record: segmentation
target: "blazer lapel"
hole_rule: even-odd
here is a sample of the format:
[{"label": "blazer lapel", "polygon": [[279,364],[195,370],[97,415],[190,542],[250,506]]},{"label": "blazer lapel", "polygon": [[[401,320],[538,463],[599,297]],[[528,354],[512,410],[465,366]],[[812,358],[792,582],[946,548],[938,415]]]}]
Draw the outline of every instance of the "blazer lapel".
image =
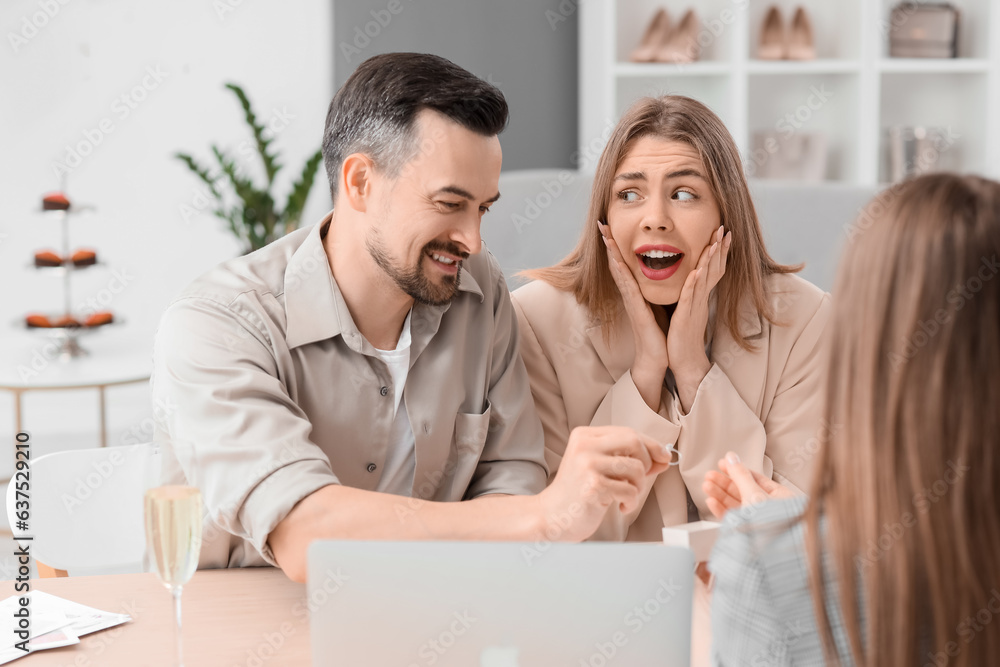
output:
[{"label": "blazer lapel", "polygon": [[741,334],[748,339],[753,347],[753,351],[748,351],[739,346],[728,329],[721,321],[717,320],[712,347],[711,361],[719,365],[743,400],[759,417],[761,413],[767,372],[768,358],[769,327],[765,327],[753,304],[746,301],[741,309],[739,330]]},{"label": "blazer lapel", "polygon": [[608,342],[605,342],[602,325],[598,321],[586,329],[586,333],[601,361],[611,376],[613,382],[617,382],[631,366],[635,355],[633,334],[627,315],[623,314],[612,324],[612,334]]}]

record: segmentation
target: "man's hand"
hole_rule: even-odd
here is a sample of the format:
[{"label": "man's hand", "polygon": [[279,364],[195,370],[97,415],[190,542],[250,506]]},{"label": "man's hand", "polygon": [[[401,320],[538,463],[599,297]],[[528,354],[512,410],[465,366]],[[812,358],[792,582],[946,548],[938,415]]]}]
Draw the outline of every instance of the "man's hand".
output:
[{"label": "man's hand", "polygon": [[701,489],[707,494],[706,503],[714,515],[720,519],[730,509],[757,504],[766,500],[790,498],[797,494],[791,490],[755,471],[751,471],[741,464],[738,455],[731,452],[718,462],[719,471],[709,471],[706,475]]},{"label": "man's hand", "polygon": [[564,541],[579,541],[587,538],[597,529],[612,503],[617,503],[623,514],[634,510],[647,477],[654,477],[668,468],[673,461],[673,453],[662,444],[628,427],[616,426],[578,427],[571,432],[565,453],[555,478],[548,488],[538,496],[545,526],[546,538]]},{"label": "man's hand", "polygon": [[551,485],[535,496],[493,494],[462,502],[438,502],[357,489],[335,484],[326,485],[301,500],[269,534],[268,543],[278,564],[293,581],[305,582],[307,548],[315,539],[529,541],[580,541],[594,534],[613,501],[628,512],[638,503],[639,488],[673,463],[673,451],[630,428],[609,427],[579,427],[571,433],[563,461]]}]

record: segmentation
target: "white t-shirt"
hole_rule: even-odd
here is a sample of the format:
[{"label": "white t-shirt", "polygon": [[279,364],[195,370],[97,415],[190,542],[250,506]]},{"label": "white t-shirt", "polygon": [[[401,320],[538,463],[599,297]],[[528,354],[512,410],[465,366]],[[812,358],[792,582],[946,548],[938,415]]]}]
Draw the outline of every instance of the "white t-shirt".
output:
[{"label": "white t-shirt", "polygon": [[410,313],[408,313],[403,326],[396,348],[392,350],[375,349],[387,365],[391,375],[394,389],[395,415],[390,435],[384,467],[377,490],[405,488],[412,489],[415,470],[415,439],[402,397],[409,366],[411,337],[410,332]]}]

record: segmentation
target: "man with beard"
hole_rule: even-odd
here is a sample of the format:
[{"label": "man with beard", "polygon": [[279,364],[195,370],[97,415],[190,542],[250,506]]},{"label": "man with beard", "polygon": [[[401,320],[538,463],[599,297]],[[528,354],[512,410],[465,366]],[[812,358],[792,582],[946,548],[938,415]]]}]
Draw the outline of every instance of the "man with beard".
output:
[{"label": "man with beard", "polygon": [[166,310],[157,333],[152,384],[157,417],[154,439],[163,449],[163,482],[196,486],[202,490],[206,515],[199,567],[280,566],[294,581],[305,581],[307,544],[315,539],[583,540],[592,534],[613,502],[631,510],[644,476],[662,471],[672,458],[663,445],[624,427],[579,428],[573,432],[557,475],[549,480],[542,432],[518,349],[517,322],[499,265],[481,246],[480,221],[498,196],[501,150],[497,136],[507,123],[507,104],[499,90],[443,58],[421,54],[385,54],[365,61],[330,102],[322,147],[335,209],[316,225],[293,232],[260,250],[219,266],[195,281]]}]

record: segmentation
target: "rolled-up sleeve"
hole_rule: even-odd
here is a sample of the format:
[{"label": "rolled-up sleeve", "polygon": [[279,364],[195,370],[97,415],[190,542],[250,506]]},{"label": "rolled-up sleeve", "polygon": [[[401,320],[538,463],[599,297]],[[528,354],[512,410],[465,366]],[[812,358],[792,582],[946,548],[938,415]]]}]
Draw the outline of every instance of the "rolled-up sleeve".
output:
[{"label": "rolled-up sleeve", "polygon": [[495,325],[491,354],[490,385],[487,393],[491,411],[485,446],[474,476],[466,494],[466,499],[489,494],[534,495],[544,490],[549,475],[544,453],[544,437],[541,422],[536,411],[525,366],[521,357],[517,318],[502,273],[495,285],[494,316]]},{"label": "rolled-up sleeve", "polygon": [[250,542],[272,566],[277,564],[267,545],[268,535],[299,501],[325,485],[339,483],[324,452],[310,440],[311,422],[290,396],[282,380],[273,344],[265,327],[254,323],[252,313],[241,314],[238,308],[207,298],[189,297],[173,302],[162,317],[154,346],[152,388],[154,405],[167,406],[159,413],[154,440],[173,453],[189,484],[200,488],[208,518],[221,528]]}]

